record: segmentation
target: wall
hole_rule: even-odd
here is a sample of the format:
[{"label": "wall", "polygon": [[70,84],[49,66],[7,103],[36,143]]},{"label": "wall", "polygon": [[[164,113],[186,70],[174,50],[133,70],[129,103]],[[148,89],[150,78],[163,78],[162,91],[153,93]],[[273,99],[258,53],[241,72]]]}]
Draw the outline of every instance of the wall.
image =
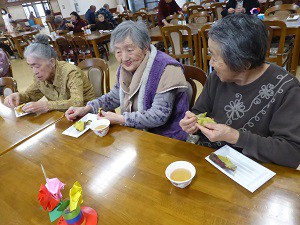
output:
[{"label": "wall", "polygon": [[50,0],[50,2],[53,12],[56,13],[61,12],[60,7],[57,0]]},{"label": "wall", "polygon": [[23,9],[22,5],[17,5],[19,6],[11,6],[7,7],[8,10],[10,14],[14,20],[21,19],[27,19],[26,15]]}]

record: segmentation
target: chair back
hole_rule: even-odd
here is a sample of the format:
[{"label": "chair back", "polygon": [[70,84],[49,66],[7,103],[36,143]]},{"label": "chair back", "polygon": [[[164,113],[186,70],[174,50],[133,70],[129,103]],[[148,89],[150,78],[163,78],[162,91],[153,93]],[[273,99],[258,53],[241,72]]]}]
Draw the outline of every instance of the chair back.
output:
[{"label": "chair back", "polygon": [[76,56],[78,63],[83,60],[87,58],[91,58],[93,57],[91,48],[88,42],[84,37],[78,36],[74,36],[72,39],[71,43],[72,43],[74,50],[74,52]]},{"label": "chair back", "polygon": [[202,1],[201,0],[200,5],[204,7],[204,9],[210,9],[211,5],[211,4],[216,3],[214,0],[204,0],[206,1]]},{"label": "chair back", "polygon": [[[193,64],[193,48],[192,37],[191,33],[192,33],[190,28],[184,25],[175,25],[173,26],[165,26],[161,28],[161,31],[164,43],[165,50],[167,54],[176,59],[189,59],[190,63]],[[183,35],[187,35],[187,47],[183,47]]]},{"label": "chair back", "polygon": [[210,22],[210,19],[211,17],[208,11],[201,11],[201,12],[194,14],[192,14],[189,18],[189,23],[206,24],[204,23]]},{"label": "chair back", "polygon": [[[110,80],[109,69],[108,64],[103,59],[97,58],[89,58],[79,63],[78,66],[80,69],[84,70],[88,69],[88,76],[90,81],[93,86],[94,92],[96,97],[99,97],[106,93],[110,92],[109,78]],[[105,82],[105,87],[104,85]]]},{"label": "chair back", "polygon": [[5,97],[6,97],[12,93],[17,92],[17,84],[16,80],[11,77],[1,77],[0,80],[0,87],[2,87],[2,90],[0,94],[4,96]]},{"label": "chair back", "polygon": [[141,8],[137,11],[140,12],[147,13],[148,11],[149,10],[145,7],[143,8]]},{"label": "chair back", "polygon": [[147,27],[149,26],[148,15],[144,12],[137,12],[132,15],[132,20],[135,21],[140,21],[144,22],[147,26]]},{"label": "chair back", "polygon": [[214,21],[218,20],[222,18],[221,12],[226,8],[226,3],[224,2],[218,2],[216,3],[212,3],[211,5],[211,9],[213,13],[214,19]]},{"label": "chair back", "polygon": [[[273,20],[275,21],[264,21],[267,26],[269,31],[268,42],[268,49],[266,55],[266,60],[269,62],[273,62],[277,64],[279,66],[285,66],[290,58],[290,54],[292,49],[287,45],[285,44],[287,27],[286,26],[285,22],[277,20]],[[280,35],[275,35],[274,31],[276,28],[276,30],[280,29]],[[278,39],[279,36],[279,43],[278,41],[274,42],[272,40]]]},{"label": "chair back", "polygon": [[212,25],[212,23],[208,23],[204,25],[203,25],[199,31],[198,32],[198,36],[200,39],[200,43],[203,49],[200,48],[200,52],[199,54],[203,55],[203,70],[207,73],[205,74],[209,74],[209,62],[211,58],[211,56],[208,49],[208,32]]},{"label": "chair back", "polygon": [[16,50],[16,47],[11,35],[9,34],[4,34],[5,37],[8,43],[8,44],[12,50]]},{"label": "chair back", "polygon": [[172,24],[174,25],[178,25],[178,21],[184,21],[185,19],[183,15],[179,14],[173,14],[175,15],[170,15],[166,17],[167,22]]},{"label": "chair back", "polygon": [[195,2],[187,2],[183,4],[182,9],[183,10],[187,10],[188,7],[193,5],[197,5],[196,4]]},{"label": "chair back", "polygon": [[122,13],[123,14],[119,14],[118,17],[118,22],[121,23],[122,23],[123,21],[130,20],[130,18],[128,14]]},{"label": "chair back", "polygon": [[200,12],[204,10],[204,7],[199,5],[190,5],[192,6],[188,6],[187,9],[188,16],[192,16],[190,15]]},{"label": "chair back", "polygon": [[199,86],[195,81],[199,82],[202,86],[203,88],[205,84],[207,78],[204,71],[201,69],[197,67],[189,65],[184,65],[184,74],[186,79],[188,83],[188,94],[190,110],[191,110],[194,104],[198,90],[197,92],[197,86]]},{"label": "chair back", "polygon": [[72,44],[65,38],[63,37],[57,37],[55,41],[56,44],[54,45],[58,48],[57,49],[59,60],[70,61],[77,63],[77,61]]},{"label": "chair back", "polygon": [[265,17],[270,16],[272,16],[277,17],[281,19],[285,19],[289,17],[292,14],[300,14],[300,7],[296,5],[292,4],[283,4],[281,5],[276,5],[272,7],[267,9],[265,12]]}]

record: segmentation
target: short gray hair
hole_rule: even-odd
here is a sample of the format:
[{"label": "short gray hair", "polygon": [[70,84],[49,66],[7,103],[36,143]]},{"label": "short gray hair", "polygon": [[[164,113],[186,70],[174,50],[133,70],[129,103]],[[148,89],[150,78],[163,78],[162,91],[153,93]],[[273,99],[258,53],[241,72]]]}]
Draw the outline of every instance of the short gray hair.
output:
[{"label": "short gray hair", "polygon": [[109,8],[109,6],[106,2],[103,6],[103,8]]},{"label": "short gray hair", "polygon": [[122,42],[128,37],[136,44],[142,49],[144,50],[150,46],[151,41],[149,32],[146,26],[143,22],[139,21],[138,22],[130,21],[124,21],[116,27],[113,31],[111,35],[110,46],[113,52],[115,48],[115,44],[118,43]]},{"label": "short gray hair", "polygon": [[30,45],[26,47],[24,54],[24,57],[30,56],[36,58],[42,58],[50,60],[52,58],[57,59],[57,54],[55,50],[50,46],[48,36],[44,34],[39,34],[35,36],[35,41],[30,44]]},{"label": "short gray hair", "polygon": [[63,18],[61,16],[57,16],[56,18],[55,16],[54,23],[58,25],[59,25],[63,22]]},{"label": "short gray hair", "polygon": [[241,72],[246,70],[255,68],[261,65],[265,62],[265,57],[267,49],[268,33],[267,28],[263,22],[255,16],[251,15],[243,14],[240,13],[227,16],[221,20],[217,21],[211,28],[208,33],[209,38],[218,44],[221,49],[221,56],[224,61],[229,68],[233,71],[237,72]]}]

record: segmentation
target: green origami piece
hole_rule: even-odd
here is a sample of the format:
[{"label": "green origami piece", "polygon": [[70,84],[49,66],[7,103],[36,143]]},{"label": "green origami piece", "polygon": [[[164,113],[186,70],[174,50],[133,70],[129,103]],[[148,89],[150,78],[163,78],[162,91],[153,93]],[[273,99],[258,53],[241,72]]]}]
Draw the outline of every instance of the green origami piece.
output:
[{"label": "green origami piece", "polygon": [[61,202],[56,206],[58,207],[54,208],[51,212],[49,212],[50,221],[52,222],[61,217],[63,213],[63,211],[57,210],[61,207],[62,203]]}]

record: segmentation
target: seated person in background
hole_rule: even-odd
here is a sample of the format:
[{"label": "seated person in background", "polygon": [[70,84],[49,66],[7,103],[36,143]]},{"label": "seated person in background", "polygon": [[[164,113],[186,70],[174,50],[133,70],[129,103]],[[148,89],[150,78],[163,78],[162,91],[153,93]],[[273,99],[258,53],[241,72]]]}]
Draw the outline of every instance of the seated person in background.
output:
[{"label": "seated person in background", "polygon": [[[191,112],[188,111],[180,123],[183,130],[190,134],[200,134],[198,144],[216,148],[226,144],[232,145],[236,149],[246,155],[264,162],[271,162],[281,165],[296,168],[300,165],[300,118],[298,117],[300,108],[300,83],[296,77],[277,65],[265,63],[265,57],[267,49],[268,31],[264,23],[256,17],[243,14],[234,14],[216,22],[208,33],[208,44],[211,54],[210,65],[215,69],[208,78],[201,94],[197,100]],[[206,123],[202,126],[197,123],[196,115],[205,112],[218,123]]]},{"label": "seated person in background", "polygon": [[182,10],[178,5],[175,0],[160,0],[158,4],[158,25],[161,26],[168,25],[170,24],[166,21],[166,17],[167,17],[176,13],[182,14]]},{"label": "seated person in background", "polygon": [[81,28],[86,26],[87,25],[85,21],[82,19],[80,17],[77,12],[74,12],[74,11],[69,15],[71,15],[71,19],[72,23],[66,23],[66,25],[69,31],[80,32],[82,32],[82,29]]},{"label": "seated person in background", "polygon": [[7,53],[8,51],[8,53],[11,57],[11,59],[15,59],[14,53],[10,47],[9,45],[5,44],[0,40],[0,48],[3,48]]},{"label": "seated person in background", "polygon": [[236,13],[245,13],[249,15],[251,14],[250,10],[254,8],[260,7],[260,2],[259,4],[258,0],[230,0],[226,3],[226,7],[221,13],[221,14],[223,17]]},{"label": "seated person in background", "polygon": [[54,19],[54,23],[56,27],[56,31],[54,31],[58,34],[64,33],[68,31],[66,25],[67,21],[60,16],[58,16]]},{"label": "seated person in background", "polygon": [[95,26],[92,27],[94,31],[95,30],[111,30],[112,28],[109,22],[106,21],[104,17],[104,14],[100,13],[99,15],[98,13],[98,21],[95,25]]},{"label": "seated person in background", "polygon": [[95,24],[96,22],[95,17],[96,19],[95,15],[96,7],[93,5],[92,4],[85,14],[85,18],[88,22],[90,24]]},{"label": "seated person in background", "polygon": [[[6,106],[13,108],[21,103],[28,103],[21,109],[26,112],[39,113],[37,114],[44,113],[51,110],[60,110],[64,111],[71,106],[82,106],[95,97],[93,88],[84,72],[80,70],[77,66],[71,64],[64,61],[57,61],[57,54],[53,48],[49,45],[48,36],[43,34],[38,34],[35,41],[26,48],[24,55],[28,64],[32,68],[34,75],[34,83],[28,87],[25,93],[14,93],[6,97],[4,102]],[[48,101],[37,101],[45,96]]]},{"label": "seated person in background", "polygon": [[[111,50],[115,52],[116,59],[121,64],[118,70],[116,83],[110,92],[92,101],[88,102],[85,107],[72,107],[66,111],[65,115],[68,120],[72,120],[85,115],[90,112],[96,114],[98,113],[98,109],[102,108],[99,116],[109,119],[112,124],[119,124],[140,129],[145,129],[151,132],[165,136],[182,140],[186,140],[187,134],[179,127],[179,122],[183,117],[185,112],[188,108],[187,85],[183,70],[182,65],[174,59],[166,54],[157,50],[151,43],[149,32],[145,24],[141,22],[125,21],[118,25],[111,35]],[[120,106],[121,110],[121,115],[109,111],[114,110]]]},{"label": "seated person in background", "polygon": [[52,10],[45,10],[46,20],[46,22],[51,22],[49,23],[54,24],[54,18],[55,18],[51,11]]},{"label": "seated person in background", "polygon": [[37,17],[35,17],[33,12],[31,11],[29,16],[29,20],[33,20]]},{"label": "seated person in background", "polygon": [[110,23],[112,23],[114,27],[115,28],[118,24],[116,20],[114,18],[112,14],[109,10],[109,6],[108,4],[104,4],[102,8],[101,8],[97,11],[96,16],[97,16],[97,18],[100,13],[103,14],[104,14],[105,19]]}]

